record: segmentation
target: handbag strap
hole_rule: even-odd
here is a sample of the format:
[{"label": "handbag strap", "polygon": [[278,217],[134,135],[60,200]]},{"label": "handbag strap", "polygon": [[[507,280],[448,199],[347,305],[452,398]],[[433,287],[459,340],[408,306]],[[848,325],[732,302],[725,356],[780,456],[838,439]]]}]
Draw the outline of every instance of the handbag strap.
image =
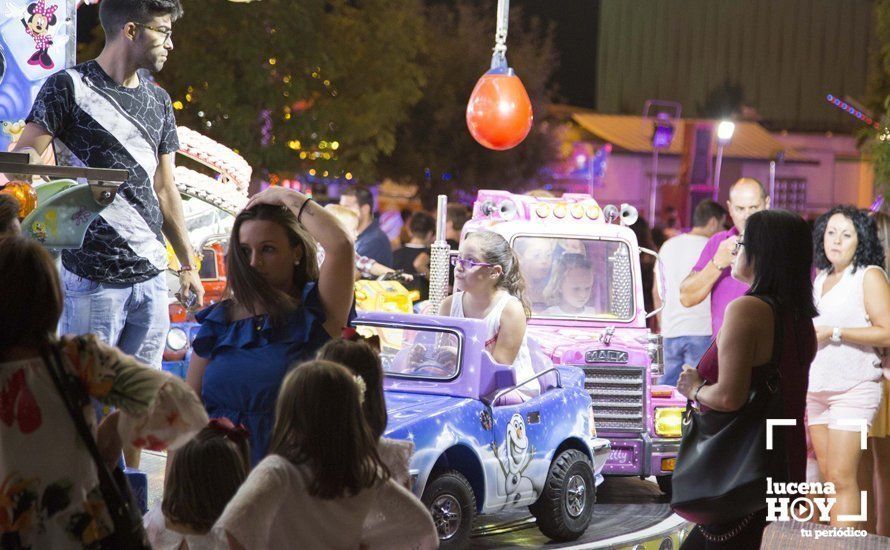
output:
[{"label": "handbag strap", "polygon": [[[86,446],[96,466],[100,484],[100,489],[108,507],[112,506],[111,500],[114,499],[117,506],[126,506],[126,501],[120,493],[109,469],[99,451],[95,439],[87,425],[79,406],[83,404],[84,398],[82,390],[73,383],[71,375],[63,371],[61,354],[56,346],[51,343],[50,347],[52,359],[44,348],[40,351],[42,358],[76,428],[80,437]],[[110,490],[114,494],[107,494]]]}]

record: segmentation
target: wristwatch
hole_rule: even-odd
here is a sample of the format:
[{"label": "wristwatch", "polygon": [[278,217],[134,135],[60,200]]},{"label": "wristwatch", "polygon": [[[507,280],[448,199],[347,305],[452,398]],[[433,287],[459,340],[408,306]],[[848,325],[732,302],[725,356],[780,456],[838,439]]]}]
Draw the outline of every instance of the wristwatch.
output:
[{"label": "wristwatch", "polygon": [[840,327],[834,327],[830,339],[831,342],[836,343],[840,343],[842,342],[842,338],[841,329]]},{"label": "wristwatch", "polygon": [[722,271],[728,267],[730,266],[722,266],[724,267],[719,266],[713,258],[710,261],[714,266],[716,268],[721,271]]}]

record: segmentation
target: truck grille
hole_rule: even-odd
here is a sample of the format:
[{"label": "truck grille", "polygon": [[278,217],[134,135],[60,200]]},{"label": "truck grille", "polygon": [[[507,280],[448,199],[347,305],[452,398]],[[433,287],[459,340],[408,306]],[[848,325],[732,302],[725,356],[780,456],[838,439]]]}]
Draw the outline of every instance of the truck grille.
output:
[{"label": "truck grille", "polygon": [[641,367],[627,367],[585,366],[585,387],[593,401],[596,426],[599,430],[629,431],[638,432],[645,431],[643,404],[645,387],[644,383],[645,369]]}]

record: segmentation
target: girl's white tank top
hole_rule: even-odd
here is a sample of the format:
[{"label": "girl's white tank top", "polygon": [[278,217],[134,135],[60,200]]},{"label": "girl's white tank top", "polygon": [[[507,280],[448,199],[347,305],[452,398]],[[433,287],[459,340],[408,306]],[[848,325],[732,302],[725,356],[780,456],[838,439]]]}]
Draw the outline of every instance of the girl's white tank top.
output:
[{"label": "girl's white tank top", "polygon": [[[500,330],[500,321],[504,308],[513,300],[519,300],[505,291],[483,320],[485,321],[487,329],[485,347],[489,353],[493,352]],[[527,341],[527,336],[524,333],[519,351],[512,365],[516,374],[517,384],[532,378],[535,374]],[[464,291],[456,291],[452,298],[450,313],[452,317],[466,318],[462,306]],[[524,385],[519,389],[524,393],[531,395],[536,395],[540,393],[540,385],[537,379]]]}]

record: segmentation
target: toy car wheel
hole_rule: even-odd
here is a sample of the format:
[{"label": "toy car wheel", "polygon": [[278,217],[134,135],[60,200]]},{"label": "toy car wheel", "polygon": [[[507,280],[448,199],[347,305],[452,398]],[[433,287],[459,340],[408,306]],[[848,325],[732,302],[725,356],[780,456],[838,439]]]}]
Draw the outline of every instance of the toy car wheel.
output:
[{"label": "toy car wheel", "polygon": [[448,470],[437,475],[427,484],[422,497],[422,502],[426,505],[430,512],[439,535],[440,549],[444,550],[464,548],[468,541],[476,508],[474,493],[467,479],[460,473],[454,470]]},{"label": "toy car wheel", "polygon": [[569,449],[558,455],[551,465],[543,491],[538,500],[528,508],[536,518],[538,527],[545,536],[557,541],[568,541],[577,539],[586,531],[592,517],[595,500],[595,475],[590,461],[585,454],[577,450]]},{"label": "toy car wheel", "polygon": [[670,496],[672,495],[672,475],[664,475],[662,476],[656,476],[656,480],[658,485],[660,489],[665,495]]}]

